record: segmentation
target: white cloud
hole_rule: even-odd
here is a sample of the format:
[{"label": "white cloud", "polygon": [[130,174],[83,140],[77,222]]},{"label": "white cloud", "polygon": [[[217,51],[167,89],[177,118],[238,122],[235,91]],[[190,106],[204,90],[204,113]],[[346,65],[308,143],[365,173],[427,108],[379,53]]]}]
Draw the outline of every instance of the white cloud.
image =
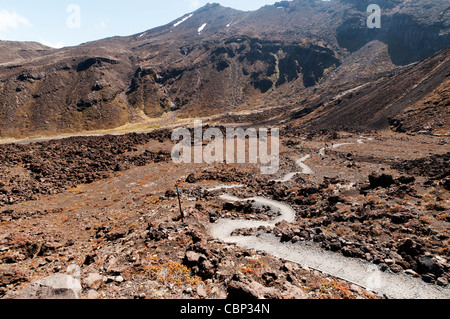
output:
[{"label": "white cloud", "polygon": [[40,40],[39,42],[44,45],[52,48],[59,49],[64,47],[66,45],[62,42],[54,42],[56,43],[46,41],[44,40]]},{"label": "white cloud", "polygon": [[190,3],[190,8],[193,9],[198,9],[200,6],[200,1],[198,0],[191,0]]},{"label": "white cloud", "polygon": [[31,23],[24,17],[18,14],[14,11],[11,12],[5,9],[4,9],[0,11],[0,32],[7,31],[5,30],[11,29],[15,29],[23,25],[31,27]]}]

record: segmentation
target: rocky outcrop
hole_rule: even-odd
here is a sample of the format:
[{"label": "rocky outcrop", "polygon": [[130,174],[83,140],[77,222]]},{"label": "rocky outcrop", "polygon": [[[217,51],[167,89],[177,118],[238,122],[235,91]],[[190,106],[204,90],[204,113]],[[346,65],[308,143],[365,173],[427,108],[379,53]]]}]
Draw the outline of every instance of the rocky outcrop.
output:
[{"label": "rocky outcrop", "polygon": [[[146,134],[135,134],[120,136],[86,137],[77,137],[54,141],[43,145],[33,143],[28,146],[14,145],[1,145],[0,164],[2,168],[0,175],[1,179],[0,186],[0,206],[8,205],[28,200],[33,200],[44,194],[54,194],[59,193],[68,188],[80,184],[88,184],[106,177],[116,171],[124,170],[133,166],[143,166],[153,162],[165,161],[170,158],[170,154],[161,151],[155,152],[144,150],[139,153],[135,152],[137,146],[144,144],[151,140],[167,140],[170,136],[167,130]],[[1,212],[0,219],[5,221],[16,218],[14,212]],[[18,175],[14,173],[14,167],[21,167],[25,173]]]},{"label": "rocky outcrop", "polygon": [[411,160],[406,160],[400,163],[394,163],[392,167],[408,173],[420,176],[424,176],[435,179],[443,180],[443,186],[447,185],[447,177],[450,176],[450,152],[445,154],[439,155],[433,155],[429,157]]},{"label": "rocky outcrop", "polygon": [[148,116],[153,117],[157,117],[170,110],[171,104],[166,94],[160,90],[158,83],[159,77],[152,68],[146,69],[139,67],[136,71],[131,81],[130,89],[126,92],[129,102],[133,108],[141,110]]},{"label": "rocky outcrop", "polygon": [[[296,299],[294,300],[308,299],[307,293],[302,289],[288,282],[284,282],[281,288],[269,287],[248,278],[243,278],[236,274],[227,285],[228,299],[233,300],[279,299]],[[274,274],[267,273],[262,276],[264,278],[273,278]]]},{"label": "rocky outcrop", "polygon": [[17,292],[12,293],[4,297],[6,299],[80,299],[82,290],[80,274],[80,268],[74,265],[70,265],[67,270],[68,274],[57,274],[33,282],[25,288]]}]

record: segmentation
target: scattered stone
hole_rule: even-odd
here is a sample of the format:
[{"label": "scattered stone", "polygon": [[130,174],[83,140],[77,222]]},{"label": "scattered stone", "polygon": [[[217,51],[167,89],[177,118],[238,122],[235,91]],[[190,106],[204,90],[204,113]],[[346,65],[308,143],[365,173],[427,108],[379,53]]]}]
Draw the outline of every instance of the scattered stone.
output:
[{"label": "scattered stone", "polygon": [[292,240],[294,236],[294,232],[290,229],[285,229],[287,230],[282,231],[282,233],[280,241],[283,242],[288,242]]},{"label": "scattered stone", "polygon": [[117,231],[107,232],[109,233],[105,236],[108,241],[115,241],[124,237],[125,237],[126,233],[127,233],[126,231],[118,230]]},{"label": "scattered stone", "polygon": [[423,246],[419,243],[418,242],[408,238],[408,239],[403,240],[399,245],[397,249],[398,252],[402,255],[410,256],[414,257],[419,255],[423,253],[424,251]]},{"label": "scattered stone", "polygon": [[188,266],[188,267],[197,265],[199,263],[200,259],[202,259],[206,260],[206,258],[204,255],[197,253],[193,251],[187,251],[185,255],[184,262],[184,264]]},{"label": "scattered stone", "polygon": [[6,239],[9,247],[18,251],[25,255],[27,258],[31,258],[39,252],[40,248],[39,246],[34,239],[30,236],[24,233],[14,233],[9,236]]},{"label": "scattered stone", "polygon": [[[233,300],[247,300],[251,299],[253,300],[262,299],[258,288],[261,290],[265,287],[257,283],[253,283],[253,287],[249,284],[248,284],[234,280],[229,283],[227,287],[228,299]],[[259,285],[261,287],[255,287]]]},{"label": "scattered stone", "polygon": [[330,250],[334,252],[340,251],[342,247],[342,245],[341,241],[337,240],[336,240],[332,242],[331,242],[329,246]]},{"label": "scattered stone", "polygon": [[411,275],[415,277],[420,277],[420,275],[418,273],[411,269],[408,269],[403,272],[406,274]]},{"label": "scattered stone", "polygon": [[0,268],[0,287],[4,287],[13,284],[15,284],[23,282],[27,282],[29,279],[29,275],[15,266],[5,266],[1,265]]},{"label": "scattered stone", "polygon": [[341,249],[342,254],[347,257],[356,258],[364,256],[364,254],[359,248],[352,246],[346,246]]},{"label": "scattered stone", "polygon": [[436,281],[436,283],[440,286],[444,287],[448,286],[449,283],[447,278],[443,277],[439,277]]},{"label": "scattered stone", "polygon": [[399,273],[403,271],[403,267],[397,264],[394,264],[390,265],[390,270],[391,268],[392,272],[397,273]]},{"label": "scattered stone", "polygon": [[406,212],[399,212],[401,213],[396,213],[389,216],[394,224],[404,224],[414,218],[415,217],[411,214]]},{"label": "scattered stone", "polygon": [[202,298],[206,298],[207,296],[206,288],[204,284],[200,283],[198,283],[196,289],[198,297]]},{"label": "scattered stone", "polygon": [[173,198],[177,196],[177,195],[175,191],[171,189],[170,189],[166,191],[165,196],[167,198]]},{"label": "scattered stone", "polygon": [[90,265],[94,263],[95,263],[97,256],[95,253],[90,254],[86,255],[85,259],[83,263],[83,265],[89,266]]},{"label": "scattered stone", "polygon": [[434,275],[432,274],[424,274],[426,275],[422,275],[422,280],[427,283],[435,283],[435,279],[436,280]]},{"label": "scattered stone", "polygon": [[241,280],[234,277],[232,281],[228,284],[227,291],[228,295],[228,299],[233,300],[254,300],[267,298],[272,299],[281,299],[281,295],[273,288],[269,288],[265,287],[256,281],[248,279]]},{"label": "scattered stone", "polygon": [[282,299],[295,300],[301,300],[308,299],[309,297],[307,293],[302,289],[288,282],[283,285],[284,290],[282,293]]},{"label": "scattered stone", "polygon": [[292,239],[292,243],[296,243],[302,241],[302,237],[298,236],[294,236]]},{"label": "scattered stone", "polygon": [[196,179],[194,174],[192,173],[191,175],[190,173],[186,179],[186,182],[192,184],[197,182],[197,179]]},{"label": "scattered stone", "polygon": [[379,187],[386,188],[390,187],[392,185],[396,183],[391,175],[383,174],[380,175],[376,173],[372,173],[369,177],[370,187],[374,189]]},{"label": "scattered stone", "polygon": [[270,286],[274,284],[278,279],[278,276],[273,272],[267,272],[263,274],[261,278],[265,282],[266,286]]},{"label": "scattered stone", "polygon": [[115,278],[114,276],[114,281],[118,283],[120,283],[124,282],[124,278],[121,276],[116,276]]},{"label": "scattered stone", "polygon": [[285,272],[292,272],[293,270],[293,265],[290,263],[284,263],[280,270],[281,270]]},{"label": "scattered stone", "polygon": [[83,281],[83,285],[86,287],[90,288],[92,290],[98,290],[101,286],[103,284],[104,280],[103,276],[97,273],[90,273]]},{"label": "scattered stone", "polygon": [[404,175],[400,176],[397,180],[398,183],[403,184],[410,184],[415,182],[416,181],[415,177],[411,176],[402,176]]},{"label": "scattered stone", "polygon": [[384,262],[385,263],[388,265],[392,265],[396,262],[394,260],[390,259],[385,259]]},{"label": "scattered stone", "polygon": [[446,178],[441,181],[443,182],[441,182],[443,186],[446,190],[450,191],[450,176],[446,177]]},{"label": "scattered stone", "polygon": [[162,224],[156,228],[151,225],[148,228],[148,238],[153,241],[155,241],[157,242],[168,238],[170,236],[169,235],[166,229],[164,229],[164,225]]}]

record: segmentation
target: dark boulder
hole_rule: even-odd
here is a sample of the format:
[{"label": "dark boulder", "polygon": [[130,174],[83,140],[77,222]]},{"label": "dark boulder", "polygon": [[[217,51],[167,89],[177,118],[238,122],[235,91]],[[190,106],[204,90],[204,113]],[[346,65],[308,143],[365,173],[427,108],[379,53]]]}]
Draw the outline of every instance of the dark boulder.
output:
[{"label": "dark boulder", "polygon": [[370,186],[371,188],[375,188],[380,187],[387,188],[394,184],[395,184],[394,178],[391,175],[383,174],[380,175],[376,173],[372,173],[369,177]]},{"label": "dark boulder", "polygon": [[417,263],[417,271],[421,274],[433,274],[439,277],[444,272],[441,266],[437,263],[430,257],[426,256],[422,256],[418,258]]},{"label": "dark boulder", "polygon": [[167,230],[163,228],[164,226],[165,225],[161,225],[157,228],[150,225],[148,228],[148,238],[153,241],[155,241],[157,242],[168,238],[168,234]]},{"label": "dark boulder", "polygon": [[280,241],[283,242],[288,242],[292,240],[295,235],[293,231],[290,229],[285,229],[282,233]]},{"label": "dark boulder", "polygon": [[173,190],[170,189],[165,192],[165,197],[168,198],[173,198],[177,196],[176,192]]},{"label": "dark boulder", "polygon": [[450,176],[447,177],[441,181],[442,186],[447,190],[449,190],[450,192]]},{"label": "dark boulder", "polygon": [[393,223],[396,224],[403,224],[407,222],[413,218],[413,216],[411,213],[405,212],[398,212],[400,213],[396,213],[389,216]]},{"label": "dark boulder", "polygon": [[273,272],[267,272],[263,274],[262,277],[261,277],[264,282],[266,286],[270,286],[274,284],[278,279],[278,275]]},{"label": "dark boulder", "polygon": [[197,182],[197,179],[196,179],[194,174],[191,174],[187,177],[186,182],[192,184]]},{"label": "dark boulder", "polygon": [[419,255],[423,253],[424,251],[423,247],[421,244],[416,241],[412,239],[405,239],[405,240],[401,242],[397,249],[398,253],[403,256],[410,256],[414,257]]},{"label": "dark boulder", "polygon": [[401,184],[410,184],[415,182],[416,181],[415,177],[411,176],[402,176],[404,175],[400,176],[397,180],[398,183]]},{"label": "dark boulder", "polygon": [[364,256],[364,253],[358,248],[354,246],[344,246],[341,251],[344,256],[347,257],[356,258],[360,258]]}]

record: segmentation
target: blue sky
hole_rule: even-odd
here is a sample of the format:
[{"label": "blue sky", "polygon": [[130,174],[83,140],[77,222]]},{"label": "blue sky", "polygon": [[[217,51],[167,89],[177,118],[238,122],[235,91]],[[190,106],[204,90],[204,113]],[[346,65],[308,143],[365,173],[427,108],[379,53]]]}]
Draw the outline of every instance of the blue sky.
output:
[{"label": "blue sky", "polygon": [[244,10],[254,10],[268,4],[274,4],[277,0],[167,0],[163,1],[157,0],[130,0],[126,1],[110,0],[26,0],[0,0],[0,40],[23,41],[36,41],[54,47],[69,46],[116,35],[123,36],[139,33],[148,29],[168,23],[187,13],[195,10],[209,2],[218,2],[224,6]]}]

